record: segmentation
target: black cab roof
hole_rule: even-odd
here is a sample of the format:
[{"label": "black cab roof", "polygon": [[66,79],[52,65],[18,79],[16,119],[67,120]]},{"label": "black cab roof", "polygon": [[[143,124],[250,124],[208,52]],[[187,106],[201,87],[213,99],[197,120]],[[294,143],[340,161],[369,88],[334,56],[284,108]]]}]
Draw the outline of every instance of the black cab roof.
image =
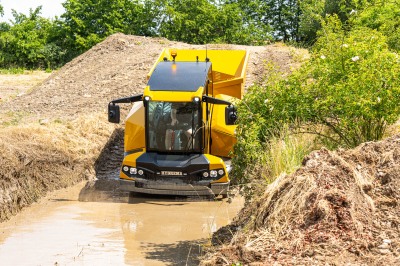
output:
[{"label": "black cab roof", "polygon": [[160,61],[157,65],[152,74],[148,82],[148,86],[150,87],[150,91],[183,91],[194,92],[198,90],[200,86],[205,86],[211,66],[211,62],[182,62],[164,61]]}]

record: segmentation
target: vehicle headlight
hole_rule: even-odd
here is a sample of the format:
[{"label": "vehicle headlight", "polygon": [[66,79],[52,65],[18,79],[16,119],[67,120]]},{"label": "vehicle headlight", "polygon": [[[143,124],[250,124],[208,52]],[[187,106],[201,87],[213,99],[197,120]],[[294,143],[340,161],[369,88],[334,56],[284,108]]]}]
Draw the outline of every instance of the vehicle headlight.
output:
[{"label": "vehicle headlight", "polygon": [[144,173],[143,170],[138,170],[138,174],[141,175],[145,174]]},{"label": "vehicle headlight", "polygon": [[221,176],[225,175],[224,174],[224,170],[223,169],[219,169],[221,170],[218,170],[218,174]]},{"label": "vehicle headlight", "polygon": [[128,166],[124,166],[123,169],[124,172],[128,172],[129,171],[129,167]]},{"label": "vehicle headlight", "polygon": [[130,171],[130,174],[136,175],[137,173],[137,169],[133,167],[131,167],[129,173]]},{"label": "vehicle headlight", "polygon": [[208,172],[204,172],[203,175],[203,177],[207,178],[209,175],[209,173]]},{"label": "vehicle headlight", "polygon": [[211,170],[210,173],[210,177],[214,178],[217,177],[217,171],[215,170]]}]

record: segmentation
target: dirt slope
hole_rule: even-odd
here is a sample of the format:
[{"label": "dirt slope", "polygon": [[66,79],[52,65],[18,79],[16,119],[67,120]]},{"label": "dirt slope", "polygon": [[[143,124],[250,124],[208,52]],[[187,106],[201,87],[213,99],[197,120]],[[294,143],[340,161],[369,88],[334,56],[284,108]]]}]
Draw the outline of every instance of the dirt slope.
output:
[{"label": "dirt slope", "polygon": [[[282,176],[267,188],[264,196],[243,210],[232,225],[222,229],[215,235],[212,242],[223,245],[204,260],[204,265],[222,265],[240,262],[246,265],[271,265],[275,263],[286,265],[343,265],[347,263],[359,265],[400,265],[400,134],[382,141],[366,143],[352,150],[333,152],[323,149],[312,153],[304,159],[302,167],[292,175]],[[234,231],[239,232],[231,237]]]},{"label": "dirt slope", "polygon": [[[106,109],[108,101],[120,97],[129,96],[142,91],[146,82],[146,76],[162,49],[168,47],[195,49],[204,49],[206,46],[196,46],[161,39],[115,34],[64,66],[45,80],[42,85],[36,87],[31,92],[7,102],[0,102],[0,221],[4,220],[43,196],[46,192],[73,184],[83,179],[108,179],[116,176],[123,154],[123,131],[120,126],[114,126],[106,121]],[[284,71],[288,71],[293,67],[298,66],[307,54],[304,50],[298,50],[282,45],[275,45],[263,47],[256,47],[229,45],[208,45],[207,49],[246,49],[251,52],[247,75],[246,86],[260,80],[263,74],[265,60],[271,60]]]},{"label": "dirt slope", "polygon": [[[170,47],[193,49],[205,49],[205,46],[188,45],[184,43],[172,42],[165,39],[134,36],[115,34],[95,46],[87,52],[76,58],[52,75],[40,86],[33,90],[30,94],[20,97],[9,103],[5,103],[1,106],[0,113],[13,112],[23,112],[34,119],[41,119],[52,118],[69,119],[74,118],[78,115],[99,112],[104,112],[108,102],[113,99],[120,97],[129,96],[142,91],[146,83],[146,76],[163,48]],[[247,49],[250,53],[250,58],[246,80],[246,86],[258,81],[262,77],[265,61],[272,61],[285,72],[298,65],[307,53],[303,50],[297,50],[283,45],[261,46],[256,47],[233,45],[208,45],[207,49]]]}]

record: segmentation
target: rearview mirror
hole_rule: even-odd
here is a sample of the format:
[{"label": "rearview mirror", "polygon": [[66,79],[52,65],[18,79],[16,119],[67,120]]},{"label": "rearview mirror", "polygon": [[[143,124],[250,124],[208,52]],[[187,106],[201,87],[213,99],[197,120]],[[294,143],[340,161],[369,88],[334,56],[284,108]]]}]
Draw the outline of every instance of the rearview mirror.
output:
[{"label": "rearview mirror", "polygon": [[225,121],[226,125],[234,125],[237,119],[237,111],[235,107],[236,106],[230,105],[225,108]]},{"label": "rearview mirror", "polygon": [[120,107],[118,105],[112,104],[110,103],[108,106],[108,121],[112,123],[119,123],[120,121]]}]

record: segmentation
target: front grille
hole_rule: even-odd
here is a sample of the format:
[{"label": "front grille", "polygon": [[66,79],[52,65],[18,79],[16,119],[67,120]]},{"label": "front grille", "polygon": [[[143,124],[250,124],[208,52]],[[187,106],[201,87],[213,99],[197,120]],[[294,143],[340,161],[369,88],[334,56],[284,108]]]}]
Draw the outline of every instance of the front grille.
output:
[{"label": "front grille", "polygon": [[169,176],[154,174],[147,174],[143,177],[141,178],[151,181],[160,181],[177,180],[182,181],[180,182],[191,184],[189,183],[201,181],[203,178],[200,176],[193,175],[179,176]]}]

